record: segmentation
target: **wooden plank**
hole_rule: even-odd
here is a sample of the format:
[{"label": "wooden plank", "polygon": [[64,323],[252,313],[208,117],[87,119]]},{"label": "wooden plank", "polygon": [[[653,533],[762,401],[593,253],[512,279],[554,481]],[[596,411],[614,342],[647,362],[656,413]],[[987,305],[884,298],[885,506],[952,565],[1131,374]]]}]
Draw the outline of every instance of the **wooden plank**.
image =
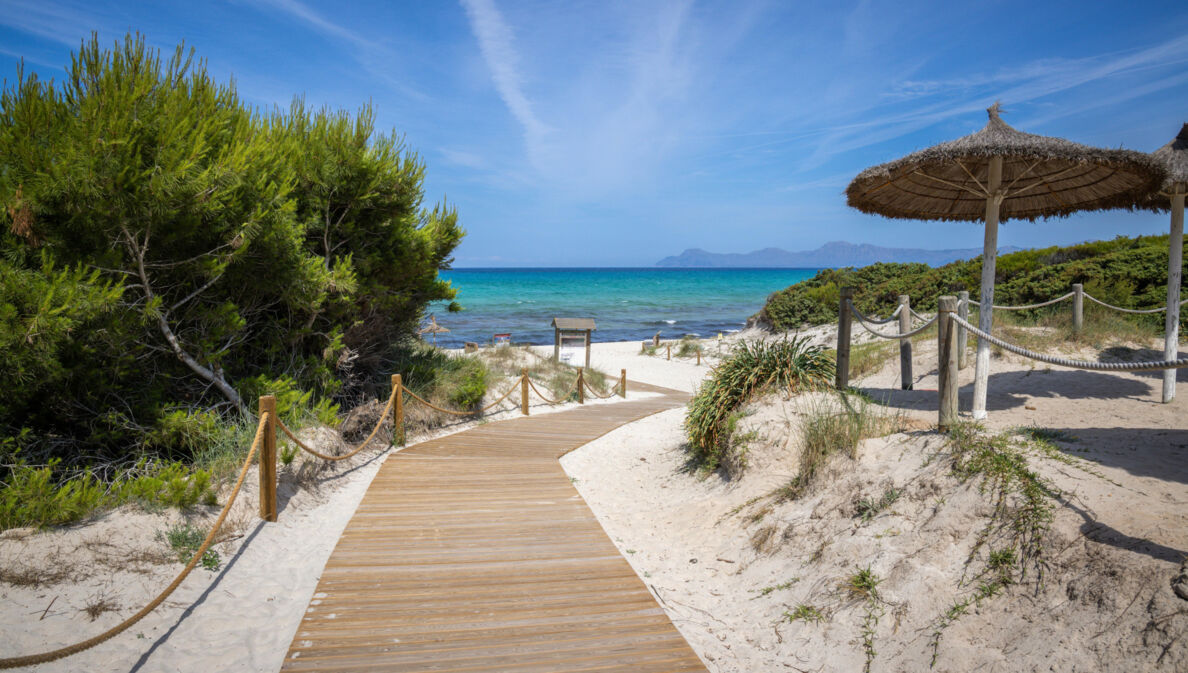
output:
[{"label": "wooden plank", "polygon": [[689,395],[631,381],[631,390],[660,393],[662,397],[605,405],[588,405],[574,410],[493,423],[410,447],[390,457],[380,470],[336,546],[282,666],[285,671],[663,671],[703,671],[707,670],[603,531],[557,462],[558,457],[624,424],[684,404]]}]

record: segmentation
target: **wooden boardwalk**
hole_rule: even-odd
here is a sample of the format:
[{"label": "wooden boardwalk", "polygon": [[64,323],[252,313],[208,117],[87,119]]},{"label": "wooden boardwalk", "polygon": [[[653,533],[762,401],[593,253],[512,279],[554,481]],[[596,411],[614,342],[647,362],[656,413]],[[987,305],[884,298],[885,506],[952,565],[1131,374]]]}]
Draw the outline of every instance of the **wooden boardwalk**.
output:
[{"label": "wooden boardwalk", "polygon": [[663,397],[586,406],[572,410],[495,422],[405,449],[391,456],[380,469],[330,558],[284,662],[284,671],[636,671],[706,671],[704,666],[609,539],[558,463],[558,457],[624,424],[683,404],[689,397],[683,393],[632,383],[630,389],[663,392]]}]

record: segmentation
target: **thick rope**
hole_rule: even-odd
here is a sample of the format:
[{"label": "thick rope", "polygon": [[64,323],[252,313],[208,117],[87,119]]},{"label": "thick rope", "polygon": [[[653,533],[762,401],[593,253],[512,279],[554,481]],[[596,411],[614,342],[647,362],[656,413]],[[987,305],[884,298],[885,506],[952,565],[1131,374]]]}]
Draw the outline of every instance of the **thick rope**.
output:
[{"label": "thick rope", "polygon": [[440,407],[437,406],[427,401],[406,388],[404,388],[410,397],[428,407],[437,411],[457,416],[473,416],[478,414],[480,412],[474,411],[461,412]]},{"label": "thick rope", "polygon": [[914,310],[909,308],[911,315],[915,318],[919,320],[927,320],[931,319],[929,316],[919,313]]},{"label": "thick rope", "polygon": [[256,434],[229,499],[204,540],[187,565],[167,588],[137,613],[102,634],[75,644],[45,653],[0,659],[0,669],[6,669],[36,665],[53,661],[87,650],[121,633],[145,617],[162,603],[185,579],[196,566],[212,544],[217,533],[227,517],[240,491],[243,482],[262,439],[264,430],[269,414],[264,412],[260,418]]},{"label": "thick rope", "polygon": [[[1121,312],[1131,314],[1150,314],[1164,312],[1168,309],[1166,306],[1150,309],[1129,309],[1112,305],[1098,299],[1087,293],[1082,293],[1085,297],[1105,307]],[[1188,302],[1188,298],[1178,303],[1179,307]]]},{"label": "thick rope", "polygon": [[539,390],[531,379],[528,379],[530,388],[548,404],[553,405],[564,403],[570,395],[577,391],[577,382],[576,380],[573,388],[566,392],[559,398],[554,400],[546,396]]},{"label": "thick rope", "polygon": [[889,323],[897,319],[902,310],[903,306],[901,303],[887,319],[874,319],[864,315],[865,320],[870,323],[880,325]]},{"label": "thick rope", "polygon": [[1143,371],[1184,368],[1188,366],[1188,358],[1172,360],[1132,363],[1107,363],[1093,362],[1063,358],[1041,354],[1010,343],[982,331],[965,320],[953,314],[951,319],[968,330],[976,336],[1011,352],[1021,356],[1054,365],[1093,371]]},{"label": "thick rope", "polygon": [[516,381],[499,399],[478,410],[463,412],[443,408],[435,405],[429,402],[417,395],[406,387],[404,389],[410,397],[430,408],[445,413],[463,417],[468,416],[476,416],[484,413],[504,402],[519,386],[519,377]]},{"label": "thick rope", "polygon": [[885,339],[894,340],[899,340],[911,337],[924,331],[930,327],[937,321],[937,317],[935,316],[917,328],[906,333],[894,334],[888,334],[880,332],[876,330],[868,324],[864,315],[854,307],[852,303],[848,303],[849,307],[852,313],[862,327],[872,334]]},{"label": "thick rope", "polygon": [[621,387],[621,382],[612,387],[609,393],[605,395],[599,394],[587,381],[583,380],[583,383],[590,394],[597,399],[609,399],[613,397],[617,394],[616,391]]},{"label": "thick rope", "polygon": [[498,399],[485,407],[481,408],[478,413],[484,413],[500,404],[504,401],[514,392],[520,387],[520,381],[518,378],[517,381]]},{"label": "thick rope", "polygon": [[358,446],[348,453],[338,456],[334,456],[322,453],[310,447],[295,436],[293,432],[278,418],[277,423],[282,432],[299,447],[309,453],[321,459],[332,461],[341,461],[352,457],[367,447],[377,434],[383,422],[391,412],[397,390],[393,390],[386,405],[370,435]]},{"label": "thick rope", "polygon": [[[1064,301],[1074,296],[1074,292],[1070,292],[1065,295],[1045,302],[1035,304],[1018,306],[1013,306],[993,305],[993,310],[1028,310],[1043,307]],[[966,301],[971,305],[980,306],[980,302],[971,299]]]}]

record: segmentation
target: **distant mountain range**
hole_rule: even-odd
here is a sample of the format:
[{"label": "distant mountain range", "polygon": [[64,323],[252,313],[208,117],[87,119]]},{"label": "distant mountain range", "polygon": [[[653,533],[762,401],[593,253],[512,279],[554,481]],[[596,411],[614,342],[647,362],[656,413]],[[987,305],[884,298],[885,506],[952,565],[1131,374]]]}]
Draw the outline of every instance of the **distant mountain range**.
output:
[{"label": "distant mountain range", "polygon": [[[655,264],[659,267],[706,268],[800,268],[858,267],[880,262],[895,262],[899,263],[918,262],[934,266],[939,266],[958,260],[970,259],[981,255],[982,248],[934,250],[903,248],[891,248],[837,241],[827,243],[816,250],[792,252],[778,248],[768,248],[748,253],[714,253],[695,248],[686,250],[679,255],[666,257]],[[1012,246],[999,248],[999,254],[1014,252],[1022,249]]]}]

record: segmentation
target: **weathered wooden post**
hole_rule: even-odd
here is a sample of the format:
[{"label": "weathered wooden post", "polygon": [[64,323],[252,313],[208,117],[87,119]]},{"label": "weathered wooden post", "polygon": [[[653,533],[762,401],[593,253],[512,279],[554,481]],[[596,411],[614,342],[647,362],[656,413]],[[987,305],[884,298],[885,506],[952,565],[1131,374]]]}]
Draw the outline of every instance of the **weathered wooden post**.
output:
[{"label": "weathered wooden post", "polygon": [[1076,282],[1073,286],[1073,331],[1078,334],[1082,332],[1083,328],[1083,305],[1084,299],[1083,284]]},{"label": "weathered wooden post", "polygon": [[849,303],[853,295],[853,287],[841,287],[839,294],[839,317],[836,350],[836,366],[835,385],[838,390],[847,390],[849,383],[850,342],[851,338],[851,315],[849,307]]},{"label": "weathered wooden post", "polygon": [[671,359],[671,344],[667,344],[666,347],[666,360],[670,361]]},{"label": "weathered wooden post", "polygon": [[[1182,185],[1178,192],[1171,195],[1171,218],[1169,244],[1169,265],[1167,299],[1167,308],[1165,318],[1165,340],[1164,357],[1168,360],[1178,359],[1178,345],[1180,314],[1180,286],[1182,275],[1184,215],[1185,194]],[[1175,399],[1177,369],[1163,370],[1162,393],[1162,403],[1170,403]]]},{"label": "weathered wooden post", "polygon": [[622,398],[626,398],[627,392],[627,378],[626,369],[622,369],[621,372],[620,391],[620,395]]},{"label": "weathered wooden post", "polygon": [[[968,358],[967,354],[968,336],[968,332],[964,326],[959,325],[957,335],[958,361],[958,368],[962,369],[966,368]],[[964,320],[968,320],[969,312],[969,291],[960,291],[958,294],[958,304],[957,315]]]},{"label": "weathered wooden post", "polygon": [[700,367],[701,361],[701,351],[699,347],[696,353],[696,365]]},{"label": "weathered wooden post", "polygon": [[402,375],[398,374],[393,374],[391,379],[393,394],[395,397],[393,405],[392,418],[393,423],[392,444],[401,446],[405,445],[403,418],[404,420]]},{"label": "weathered wooden post", "polygon": [[578,368],[577,384],[578,400],[579,404],[584,404],[585,397],[584,386],[584,368]]},{"label": "weathered wooden post", "polygon": [[938,418],[938,429],[942,432],[948,431],[958,419],[958,368],[956,323],[952,318],[957,309],[957,298],[952,296],[942,296],[938,303],[938,390],[939,405]]},{"label": "weathered wooden post", "polygon": [[523,415],[529,415],[529,381],[527,368],[522,368],[521,383],[521,410]]},{"label": "weathered wooden post", "polygon": [[[910,391],[913,387],[912,358],[912,346],[910,338],[900,338],[899,344],[901,371],[901,389]],[[903,334],[911,331],[912,319],[909,295],[899,295],[900,310],[899,319],[899,333]]]},{"label": "weathered wooden post", "polygon": [[266,395],[259,398],[259,405],[258,410],[261,417],[267,414],[260,452],[258,457],[259,463],[259,516],[266,521],[273,522],[277,521],[276,480],[276,398],[271,395]]}]

